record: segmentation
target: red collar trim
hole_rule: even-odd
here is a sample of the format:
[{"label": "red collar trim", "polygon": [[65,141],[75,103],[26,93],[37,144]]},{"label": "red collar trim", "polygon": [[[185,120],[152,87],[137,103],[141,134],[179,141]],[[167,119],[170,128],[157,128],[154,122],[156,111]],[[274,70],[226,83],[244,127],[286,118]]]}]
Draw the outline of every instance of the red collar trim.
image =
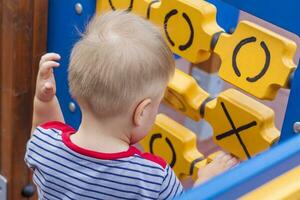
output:
[{"label": "red collar trim", "polygon": [[138,148],[137,150],[134,146],[130,146],[128,150],[123,152],[113,153],[105,153],[89,150],[78,146],[71,141],[70,136],[76,132],[63,132],[62,135],[62,139],[64,144],[72,150],[80,154],[91,157],[101,159],[108,160],[112,160],[116,159],[129,157],[132,156],[137,153],[138,154],[140,154]]},{"label": "red collar trim", "polygon": [[71,141],[70,136],[76,132],[76,130],[69,126],[63,123],[59,122],[51,122],[43,125],[41,126],[44,128],[54,128],[62,131],[62,140],[65,145],[72,150],[80,154],[91,157],[101,159],[107,160],[111,160],[133,156],[135,154],[141,155],[141,153],[138,149],[133,146],[130,146],[128,150],[123,152],[113,153],[105,153],[89,150],[78,146]]}]

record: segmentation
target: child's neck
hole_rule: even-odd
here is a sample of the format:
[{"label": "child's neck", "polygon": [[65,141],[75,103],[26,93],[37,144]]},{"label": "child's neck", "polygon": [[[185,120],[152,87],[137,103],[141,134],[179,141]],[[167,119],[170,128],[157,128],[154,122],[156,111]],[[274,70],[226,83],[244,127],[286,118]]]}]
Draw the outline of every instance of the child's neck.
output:
[{"label": "child's neck", "polygon": [[72,142],[81,147],[87,149],[99,152],[106,153],[115,153],[125,151],[127,151],[130,145],[130,133],[125,129],[126,125],[121,123],[124,123],[124,119],[118,118],[111,118],[108,120],[104,119],[100,120],[96,118],[90,114],[86,113],[82,115],[82,121],[80,126],[76,134],[72,135],[71,138]]}]

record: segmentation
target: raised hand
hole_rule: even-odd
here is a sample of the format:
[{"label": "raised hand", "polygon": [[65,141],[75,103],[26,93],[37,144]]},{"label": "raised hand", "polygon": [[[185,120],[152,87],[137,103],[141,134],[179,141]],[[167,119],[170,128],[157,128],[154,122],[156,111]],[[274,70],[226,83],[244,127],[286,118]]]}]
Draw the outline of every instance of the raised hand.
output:
[{"label": "raised hand", "polygon": [[56,84],[53,72],[53,68],[59,67],[61,65],[57,62],[60,60],[60,55],[55,53],[48,53],[44,55],[41,58],[39,66],[39,70],[37,78],[36,87],[36,94],[35,94],[37,99],[43,102],[47,102],[52,100],[56,93]]},{"label": "raised hand", "polygon": [[64,118],[56,95],[56,84],[53,72],[53,68],[59,67],[60,64],[58,62],[60,59],[60,55],[55,53],[48,53],[41,57],[40,63],[39,70],[36,83],[36,90],[34,100],[33,114],[32,129],[32,133],[35,129],[35,128],[41,124],[51,121],[57,121],[64,122]]}]

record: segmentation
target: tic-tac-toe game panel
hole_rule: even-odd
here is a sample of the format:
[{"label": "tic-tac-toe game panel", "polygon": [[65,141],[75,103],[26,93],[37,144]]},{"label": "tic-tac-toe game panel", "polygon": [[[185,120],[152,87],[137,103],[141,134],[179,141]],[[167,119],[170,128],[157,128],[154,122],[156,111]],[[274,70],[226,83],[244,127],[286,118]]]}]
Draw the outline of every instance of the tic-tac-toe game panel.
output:
[{"label": "tic-tac-toe game panel", "polygon": [[[166,105],[194,121],[204,120],[209,123],[213,130],[212,138],[215,144],[244,161],[239,166],[222,175],[217,177],[206,183],[195,188],[188,190],[180,199],[300,199],[300,184],[296,184],[300,176],[300,136],[296,136],[300,129],[300,108],[298,104],[300,96],[300,73],[296,66],[300,56],[296,54],[297,45],[295,41],[253,21],[238,20],[239,9],[294,34],[299,40],[300,30],[300,16],[299,12],[300,4],[297,0],[276,1],[266,0],[218,0],[213,1],[195,0],[112,0],[67,1],[49,0],[49,19],[48,50],[60,53],[63,57],[60,70],[55,71],[58,85],[57,93],[66,121],[77,128],[80,121],[80,111],[76,102],[72,100],[68,92],[66,73],[70,49],[94,13],[99,14],[109,10],[126,10],[141,16],[162,28],[162,34],[172,51],[177,55],[191,63],[196,64],[207,61],[213,54],[218,56],[220,60],[220,66],[218,70],[218,77],[234,87],[213,95],[207,91],[189,74],[176,68],[174,76],[168,85],[163,102]],[[216,154],[206,156],[197,149],[197,134],[165,114],[160,113],[157,117],[154,126],[146,138],[140,143],[144,150],[163,157],[170,165],[180,179],[191,177],[195,180],[199,169],[210,162]],[[290,91],[288,103],[285,114],[283,125],[281,129],[275,127],[275,115],[274,110],[257,100],[272,101],[278,97],[278,91],[283,88]]]}]

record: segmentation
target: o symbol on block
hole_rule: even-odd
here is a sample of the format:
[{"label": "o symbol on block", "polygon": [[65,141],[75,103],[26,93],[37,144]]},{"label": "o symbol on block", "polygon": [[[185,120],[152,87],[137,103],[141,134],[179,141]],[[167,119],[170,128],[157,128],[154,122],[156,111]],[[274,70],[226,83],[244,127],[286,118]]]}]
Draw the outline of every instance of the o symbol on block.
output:
[{"label": "o symbol on block", "polygon": [[[127,10],[129,13],[132,9],[134,0],[130,0],[130,3],[128,8],[127,9]],[[114,5],[113,4],[112,0],[109,0],[109,2],[111,9],[115,11],[116,9]]]},{"label": "o symbol on block", "polygon": [[[194,39],[194,30],[193,26],[189,17],[186,13],[183,12],[182,16],[185,20],[189,26],[190,30],[190,35],[188,41],[184,44],[179,45],[179,50],[183,51],[188,49],[192,44]],[[171,38],[168,32],[168,23],[171,17],[175,16],[178,12],[178,10],[177,9],[173,9],[165,16],[164,23],[164,29],[167,39],[172,46],[175,46],[175,44],[173,40]]]},{"label": "o symbol on block", "polygon": [[[260,44],[260,45],[264,51],[266,57],[264,66],[260,72],[256,76],[252,77],[248,77],[245,79],[249,82],[255,82],[262,78],[265,74],[269,68],[270,64],[270,61],[271,57],[270,52],[267,46],[263,40]],[[235,73],[239,78],[241,75],[241,73],[237,65],[237,61],[236,61],[238,53],[243,46],[249,43],[256,42],[256,37],[251,37],[244,39],[241,41],[239,43],[235,48],[233,52],[232,59],[232,65]]]},{"label": "o symbol on block", "polygon": [[[172,152],[172,159],[169,165],[173,168],[176,162],[176,153],[173,145],[170,140],[166,137],[165,140]],[[150,153],[154,154],[153,148],[154,142],[155,140],[160,139],[162,138],[162,134],[158,133],[154,134],[151,137],[149,144],[150,149]]]}]

